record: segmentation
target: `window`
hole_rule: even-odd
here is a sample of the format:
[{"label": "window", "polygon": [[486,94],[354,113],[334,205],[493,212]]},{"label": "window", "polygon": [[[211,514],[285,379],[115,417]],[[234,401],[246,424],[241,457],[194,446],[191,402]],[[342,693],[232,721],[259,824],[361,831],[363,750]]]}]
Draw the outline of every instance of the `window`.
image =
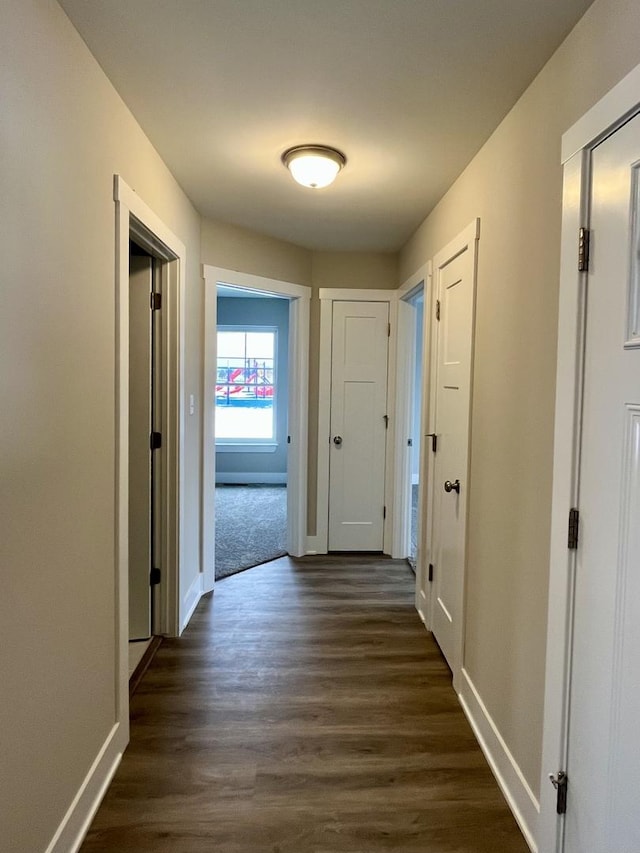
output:
[{"label": "window", "polygon": [[244,444],[275,443],[275,413],[274,408],[276,393],[275,361],[277,338],[277,330],[269,327],[248,327],[244,328],[219,326],[217,333],[217,368],[215,433],[217,442]]}]

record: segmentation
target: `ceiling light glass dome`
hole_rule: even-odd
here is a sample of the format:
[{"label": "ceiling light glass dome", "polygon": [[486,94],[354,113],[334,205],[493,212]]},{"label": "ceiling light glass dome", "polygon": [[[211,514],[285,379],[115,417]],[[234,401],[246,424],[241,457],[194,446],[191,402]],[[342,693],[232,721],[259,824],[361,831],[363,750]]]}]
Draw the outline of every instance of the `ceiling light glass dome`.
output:
[{"label": "ceiling light glass dome", "polygon": [[325,187],[331,184],[346,162],[346,158],[340,151],[326,146],[312,145],[304,145],[288,149],[282,156],[282,161],[289,170],[296,181],[303,186],[316,189]]}]

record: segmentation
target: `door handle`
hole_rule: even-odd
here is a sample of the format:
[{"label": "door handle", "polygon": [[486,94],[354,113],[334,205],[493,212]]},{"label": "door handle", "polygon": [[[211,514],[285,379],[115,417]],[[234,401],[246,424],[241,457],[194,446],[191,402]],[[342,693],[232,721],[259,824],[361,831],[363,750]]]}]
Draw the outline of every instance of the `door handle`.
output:
[{"label": "door handle", "polygon": [[444,488],[447,493],[454,491],[459,494],[460,492],[460,482],[457,478],[453,483],[449,480],[445,481]]},{"label": "door handle", "polygon": [[342,443],[342,437],[338,435],[333,438],[333,442],[336,446],[340,446]]}]

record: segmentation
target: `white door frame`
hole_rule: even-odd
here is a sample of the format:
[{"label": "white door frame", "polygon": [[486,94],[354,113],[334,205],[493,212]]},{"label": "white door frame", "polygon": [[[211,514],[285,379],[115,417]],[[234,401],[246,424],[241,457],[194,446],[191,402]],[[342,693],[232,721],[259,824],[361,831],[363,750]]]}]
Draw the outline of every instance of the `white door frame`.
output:
[{"label": "white door frame", "polygon": [[395,417],[393,411],[389,411],[395,399],[395,381],[397,309],[397,290],[333,288],[320,288],[320,329],[319,362],[317,480],[316,536],[308,538],[308,554],[326,554],[328,550],[329,482],[329,453],[333,309],[333,302],[340,301],[385,302],[389,304],[390,330],[387,397],[388,403],[389,424],[386,439],[385,495],[387,509],[383,531],[383,552],[391,555],[393,520],[393,486]]},{"label": "white door frame", "polygon": [[288,451],[287,496],[288,553],[295,557],[303,556],[307,550],[307,459],[308,437],[308,374],[310,307],[311,287],[217,267],[205,264],[202,269],[205,289],[204,367],[203,408],[203,480],[201,513],[202,525],[202,563],[206,589],[213,590],[215,582],[215,396],[216,374],[217,284],[226,284],[249,292],[255,296],[279,296],[290,299],[289,332],[289,407],[288,430],[292,440]]},{"label": "white door frame", "polygon": [[191,602],[183,602],[179,571],[184,564],[184,523],[181,510],[184,505],[184,315],[186,250],[184,245],[125,182],[119,175],[114,175],[114,195],[116,219],[116,414],[116,571],[117,703],[118,721],[124,728],[128,740],[129,713],[128,624],[128,524],[129,476],[129,241],[132,236],[139,245],[160,261],[161,286],[163,297],[162,320],[162,372],[163,379],[161,417],[163,444],[162,471],[162,522],[161,565],[163,576],[154,600],[157,605],[154,617],[154,633],[179,636],[192,610]]},{"label": "white door frame", "polygon": [[[406,377],[413,360],[412,346],[415,342],[412,335],[404,339],[399,326],[397,335],[395,420],[396,424],[394,447],[394,479],[395,511],[393,515],[392,557],[401,559],[408,556],[409,548],[408,534],[411,509],[405,500],[408,492],[410,472],[408,461],[411,455],[404,438],[411,432],[410,416],[408,404],[413,395],[413,385],[406,384]],[[431,272],[432,266],[430,261],[419,269],[401,285],[397,292],[398,302],[408,302],[422,289],[424,294],[423,331],[422,396],[421,402],[419,482],[416,575],[418,579],[422,560],[422,512],[425,494],[424,485],[425,464],[428,458],[425,452],[425,434],[427,430],[430,339]]]},{"label": "white door frame", "polygon": [[563,846],[564,819],[556,814],[556,795],[548,776],[566,768],[573,608],[575,584],[575,552],[567,549],[567,529],[569,508],[578,507],[579,485],[579,466],[585,318],[585,273],[578,271],[578,233],[580,227],[588,227],[591,152],[595,146],[640,111],[640,66],[637,66],[562,136],[562,161],[564,168],[556,396],[547,643],[542,773],[538,849],[547,853],[559,853]]}]

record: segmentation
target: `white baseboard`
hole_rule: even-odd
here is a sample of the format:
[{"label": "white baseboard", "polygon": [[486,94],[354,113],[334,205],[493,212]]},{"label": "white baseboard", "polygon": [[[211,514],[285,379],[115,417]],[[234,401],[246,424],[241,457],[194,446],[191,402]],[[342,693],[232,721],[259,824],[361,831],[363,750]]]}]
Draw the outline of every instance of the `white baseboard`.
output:
[{"label": "white baseboard", "polygon": [[321,539],[317,536],[307,536],[306,541],[306,554],[311,555],[326,554],[327,552],[320,540]]},{"label": "white baseboard", "polygon": [[426,598],[422,590],[418,590],[416,597],[416,609],[423,624],[425,628],[429,631],[429,628],[427,624],[427,605]]},{"label": "white baseboard", "polygon": [[117,722],[113,727],[100,750],[75,797],[46,850],[46,853],[75,853],[79,850],[94,817],[121,760],[126,744],[123,727]]},{"label": "white baseboard", "polygon": [[536,838],[540,809],[540,805],[489,713],[464,667],[461,673],[461,689],[459,695],[460,702],[483,752],[532,853],[538,853]]},{"label": "white baseboard", "polygon": [[236,485],[247,484],[287,484],[287,473],[261,473],[255,472],[239,473],[235,473],[216,472],[216,484],[232,484]]}]

